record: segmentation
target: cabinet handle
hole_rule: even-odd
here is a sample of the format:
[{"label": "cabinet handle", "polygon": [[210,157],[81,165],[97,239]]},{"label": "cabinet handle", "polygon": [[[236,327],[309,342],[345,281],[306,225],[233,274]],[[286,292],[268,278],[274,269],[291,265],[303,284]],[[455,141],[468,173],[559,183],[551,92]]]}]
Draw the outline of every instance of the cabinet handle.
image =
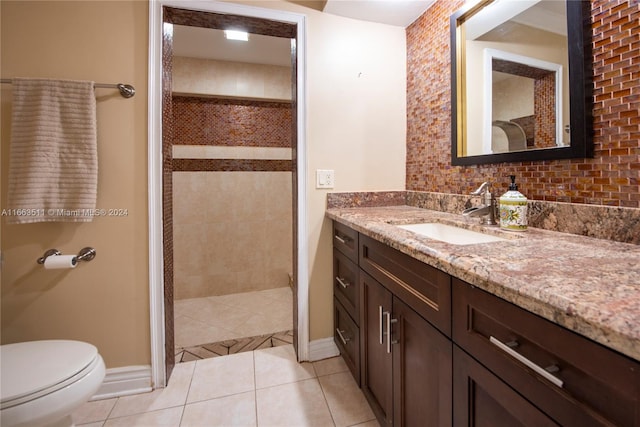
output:
[{"label": "cabinet handle", "polygon": [[349,340],[350,342],[350,338],[345,338],[343,334],[344,331],[342,331],[338,328],[336,328],[336,331],[340,339],[345,346]]},{"label": "cabinet handle", "polygon": [[345,237],[343,238],[336,234],[335,236],[334,234],[334,238],[339,241],[339,242],[343,244],[347,244],[348,241],[351,241],[351,239],[347,237]]},{"label": "cabinet handle", "polygon": [[336,276],[336,280],[345,290],[349,285],[350,287],[350,283],[349,282],[345,282],[344,279],[340,278],[341,277]]},{"label": "cabinet handle", "polygon": [[397,343],[397,341],[392,341],[392,333],[391,324],[397,322],[397,319],[392,319],[391,317],[391,313],[389,312],[384,312],[382,316],[386,316],[387,338],[387,353],[391,353],[391,345]]},{"label": "cabinet handle", "polygon": [[[549,371],[541,367],[527,358],[517,352],[507,345],[490,335],[490,342],[509,355],[533,370],[540,375],[555,385],[561,388],[563,387],[563,381],[555,376],[550,374]],[[513,347],[517,347],[516,343],[510,343]],[[550,367],[546,369],[553,370],[554,367]],[[556,365],[555,370],[559,370]]]},{"label": "cabinet handle", "polygon": [[383,320],[383,307],[381,306],[379,306],[379,342],[382,346],[384,344],[383,335],[383,329],[384,325]]}]

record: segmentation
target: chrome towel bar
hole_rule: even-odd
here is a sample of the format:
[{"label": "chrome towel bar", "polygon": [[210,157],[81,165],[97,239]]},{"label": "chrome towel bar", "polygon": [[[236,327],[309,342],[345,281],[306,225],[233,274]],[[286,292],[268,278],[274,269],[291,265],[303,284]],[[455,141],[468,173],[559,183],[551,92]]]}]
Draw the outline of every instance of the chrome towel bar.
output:
[{"label": "chrome towel bar", "polygon": [[[94,88],[111,88],[118,89],[122,97],[127,98],[132,98],[135,94],[135,89],[132,85],[120,83],[115,84],[99,83],[94,83]],[[0,79],[0,83],[5,84],[12,84],[14,80],[10,79]]]}]

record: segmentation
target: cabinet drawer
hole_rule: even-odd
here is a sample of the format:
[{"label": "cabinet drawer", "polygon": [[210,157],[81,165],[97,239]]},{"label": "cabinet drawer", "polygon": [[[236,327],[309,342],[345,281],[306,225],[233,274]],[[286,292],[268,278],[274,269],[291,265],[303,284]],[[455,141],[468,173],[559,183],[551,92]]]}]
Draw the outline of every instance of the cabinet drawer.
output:
[{"label": "cabinet drawer", "polygon": [[[589,426],[593,425],[640,426],[640,363],[615,352],[486,292],[473,287],[458,279],[453,279],[453,340],[504,381],[561,425]],[[550,379],[539,371],[551,370]]]},{"label": "cabinet drawer", "polygon": [[408,305],[447,336],[451,334],[451,279],[449,275],[369,237],[360,234],[360,244],[359,259],[360,267]]},{"label": "cabinet drawer", "polygon": [[359,312],[359,284],[358,275],[359,269],[357,265],[338,250],[334,249],[333,271],[334,276],[333,280],[334,284],[334,295],[342,304],[354,321],[358,324]]},{"label": "cabinet drawer", "polygon": [[551,426],[559,426],[554,421],[498,378],[458,347],[453,345],[453,427],[509,426],[534,426],[538,427]]},{"label": "cabinet drawer", "polygon": [[358,262],[358,232],[338,222],[334,221],[333,224],[333,246],[345,255],[349,259],[356,263]]},{"label": "cabinet drawer", "polygon": [[340,302],[334,297],[334,339],[345,361],[358,385],[360,385],[360,333],[359,329]]}]

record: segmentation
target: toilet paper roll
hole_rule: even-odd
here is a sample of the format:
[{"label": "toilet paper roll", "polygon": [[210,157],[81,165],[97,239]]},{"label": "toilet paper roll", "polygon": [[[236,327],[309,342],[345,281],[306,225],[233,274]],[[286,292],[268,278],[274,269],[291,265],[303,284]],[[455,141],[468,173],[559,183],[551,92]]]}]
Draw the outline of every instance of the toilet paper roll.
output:
[{"label": "toilet paper roll", "polygon": [[45,259],[44,266],[45,269],[56,269],[75,268],[77,264],[77,256],[73,255],[56,255],[50,256]]}]

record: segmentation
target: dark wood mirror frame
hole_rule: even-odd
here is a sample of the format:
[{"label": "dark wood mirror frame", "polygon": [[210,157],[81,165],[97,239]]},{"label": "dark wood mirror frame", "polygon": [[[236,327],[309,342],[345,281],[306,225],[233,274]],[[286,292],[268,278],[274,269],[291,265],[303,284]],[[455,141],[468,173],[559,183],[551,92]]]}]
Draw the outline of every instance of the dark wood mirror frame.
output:
[{"label": "dark wood mirror frame", "polygon": [[525,151],[458,157],[458,130],[457,55],[457,27],[459,22],[490,2],[486,1],[472,8],[464,8],[450,16],[451,77],[451,118],[452,124],[451,165],[471,165],[508,162],[514,162],[593,157],[592,80],[591,31],[590,21],[591,6],[589,1],[567,0],[567,15],[569,70],[570,116],[571,146]]}]

